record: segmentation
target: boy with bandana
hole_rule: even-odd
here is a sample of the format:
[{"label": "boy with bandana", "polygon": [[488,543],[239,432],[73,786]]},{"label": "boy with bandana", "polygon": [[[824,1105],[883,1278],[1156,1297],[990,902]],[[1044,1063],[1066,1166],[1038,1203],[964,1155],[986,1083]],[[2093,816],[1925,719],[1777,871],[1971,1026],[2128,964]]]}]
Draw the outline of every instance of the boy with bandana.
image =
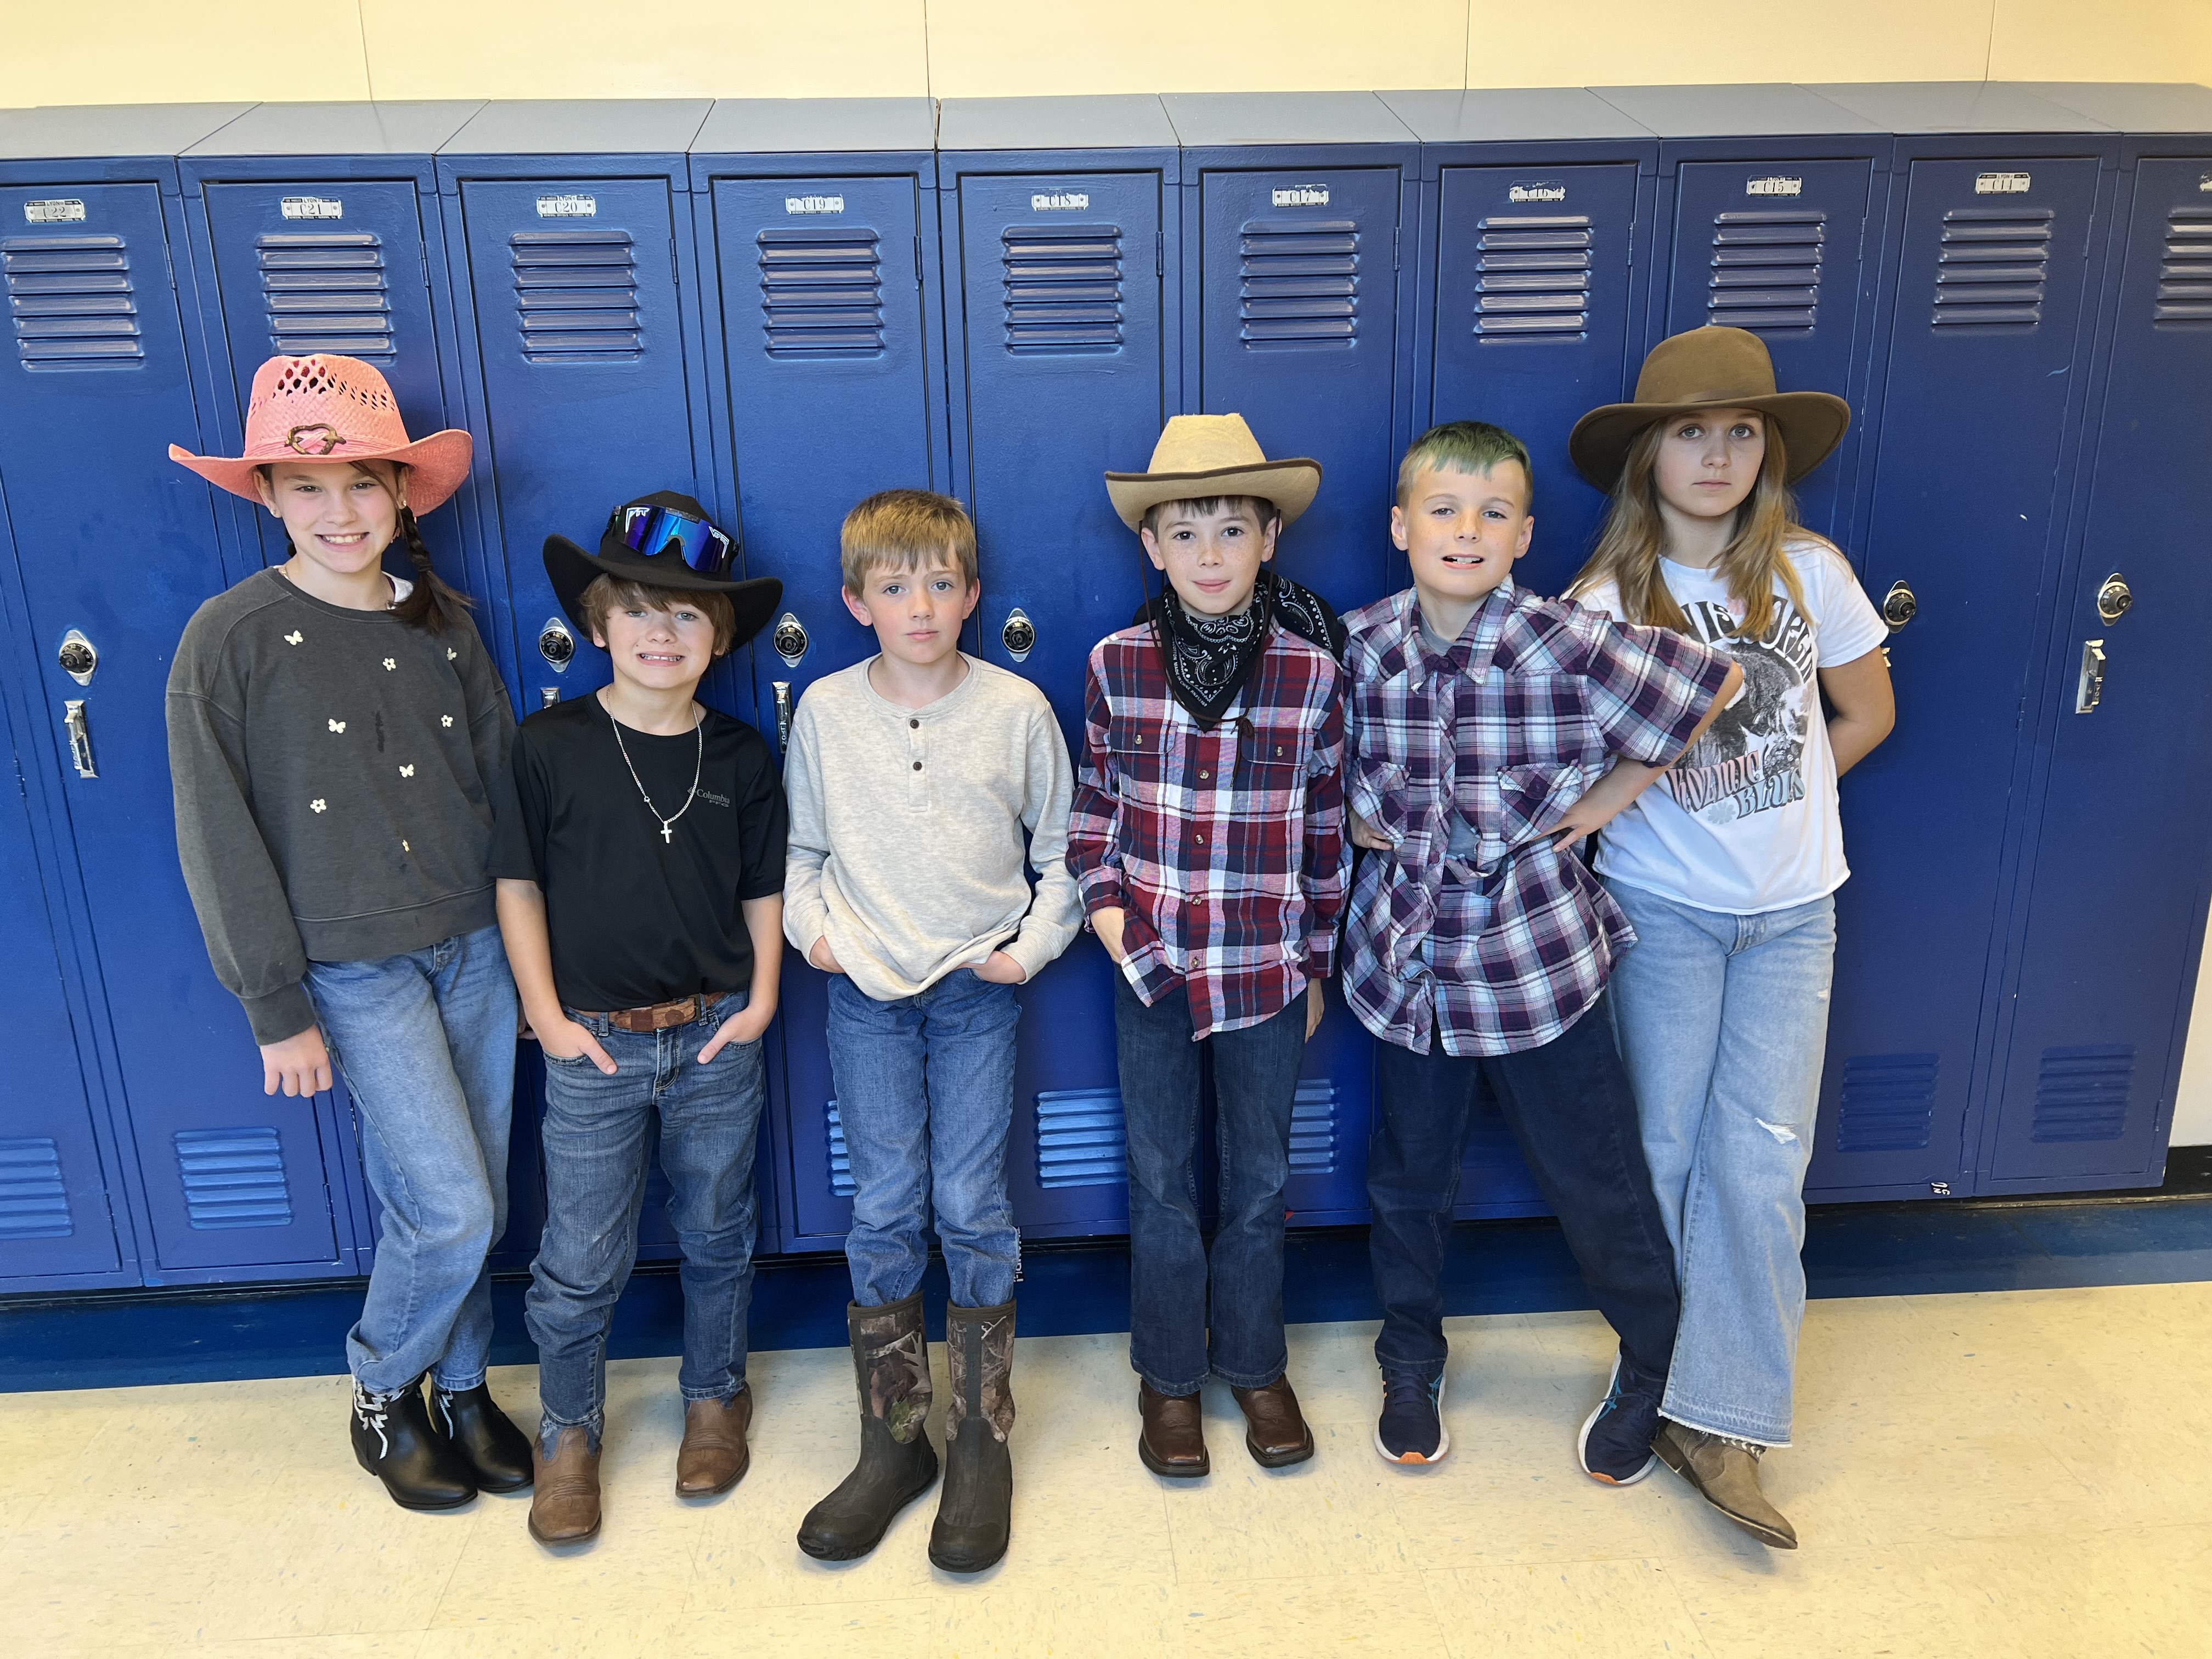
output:
[{"label": "boy with bandana", "polygon": [[[1239,415],[1176,416],[1167,423],[1146,473],[1105,475],[1109,498],[1166,582],[1134,624],[1103,640],[1089,658],[1085,753],[1078,773],[1067,854],[1091,925],[1121,970],[1115,984],[1118,1065],[1127,1128],[1131,1245],[1131,1360],[1140,1378],[1140,1459],[1156,1475],[1194,1479],[1209,1473],[1198,1392],[1209,1376],[1227,1382],[1246,1419],[1248,1451],[1267,1468],[1305,1461],[1315,1447],[1287,1376],[1281,1301],[1290,1128],[1303,1048],[1319,1021],[1350,869],[1340,776],[1345,740],[1341,624],[1324,600],[1268,568],[1279,532],[1314,500],[1322,469],[1310,459],[1268,462]],[[1212,1052],[1220,1144],[1219,1218],[1210,1255],[1200,1235],[1194,1176],[1202,1044]]]}]

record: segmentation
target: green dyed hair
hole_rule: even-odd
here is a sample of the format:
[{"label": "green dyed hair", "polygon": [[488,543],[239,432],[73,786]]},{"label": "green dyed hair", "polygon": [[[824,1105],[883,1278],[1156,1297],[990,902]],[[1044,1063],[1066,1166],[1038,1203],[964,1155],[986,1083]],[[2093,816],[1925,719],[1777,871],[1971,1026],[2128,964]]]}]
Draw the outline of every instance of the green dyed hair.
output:
[{"label": "green dyed hair", "polygon": [[1534,474],[1529,453],[1524,443],[1512,433],[1492,423],[1474,421],[1457,421],[1433,426],[1419,436],[1406,452],[1397,473],[1396,501],[1402,507],[1413,479],[1424,470],[1486,474],[1498,462],[1510,459],[1518,463],[1528,483],[1528,498],[1524,502],[1524,513],[1533,511]]}]

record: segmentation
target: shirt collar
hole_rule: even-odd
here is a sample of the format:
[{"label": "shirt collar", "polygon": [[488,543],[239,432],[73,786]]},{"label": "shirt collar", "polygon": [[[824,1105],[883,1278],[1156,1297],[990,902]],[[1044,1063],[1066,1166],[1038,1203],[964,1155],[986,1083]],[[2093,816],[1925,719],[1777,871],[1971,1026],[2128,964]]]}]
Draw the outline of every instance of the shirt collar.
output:
[{"label": "shirt collar", "polygon": [[1402,592],[1392,641],[1382,666],[1386,676],[1404,671],[1448,672],[1457,666],[1478,684],[1486,678],[1508,620],[1520,603],[1521,593],[1510,576],[1486,596],[1448,656],[1439,660],[1431,657],[1422,638],[1422,625],[1417,594],[1410,586]]}]

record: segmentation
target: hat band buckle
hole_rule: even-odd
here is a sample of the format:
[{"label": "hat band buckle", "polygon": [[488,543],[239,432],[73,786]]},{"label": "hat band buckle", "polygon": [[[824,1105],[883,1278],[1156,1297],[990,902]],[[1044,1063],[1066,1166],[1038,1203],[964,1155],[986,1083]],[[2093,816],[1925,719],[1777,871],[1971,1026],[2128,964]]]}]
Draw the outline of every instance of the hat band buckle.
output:
[{"label": "hat band buckle", "polygon": [[[290,428],[284,441],[288,447],[301,454],[327,456],[349,441],[333,427],[325,422],[295,426]],[[319,442],[319,447],[312,447]]]}]

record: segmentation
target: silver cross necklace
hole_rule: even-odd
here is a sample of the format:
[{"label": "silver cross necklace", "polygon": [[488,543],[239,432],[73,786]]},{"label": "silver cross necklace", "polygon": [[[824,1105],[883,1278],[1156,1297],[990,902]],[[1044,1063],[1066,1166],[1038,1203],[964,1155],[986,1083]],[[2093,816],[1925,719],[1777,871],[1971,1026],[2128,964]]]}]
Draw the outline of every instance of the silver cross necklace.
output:
[{"label": "silver cross necklace", "polygon": [[621,724],[609,711],[609,718],[617,744],[642,800],[659,824],[665,844],[672,844],[672,826],[689,809],[696,797],[703,766],[703,711],[695,720],[695,733],[698,744],[697,758],[695,762],[695,775],[684,801],[675,814],[664,817],[659,812],[629,756],[623,738]]}]

